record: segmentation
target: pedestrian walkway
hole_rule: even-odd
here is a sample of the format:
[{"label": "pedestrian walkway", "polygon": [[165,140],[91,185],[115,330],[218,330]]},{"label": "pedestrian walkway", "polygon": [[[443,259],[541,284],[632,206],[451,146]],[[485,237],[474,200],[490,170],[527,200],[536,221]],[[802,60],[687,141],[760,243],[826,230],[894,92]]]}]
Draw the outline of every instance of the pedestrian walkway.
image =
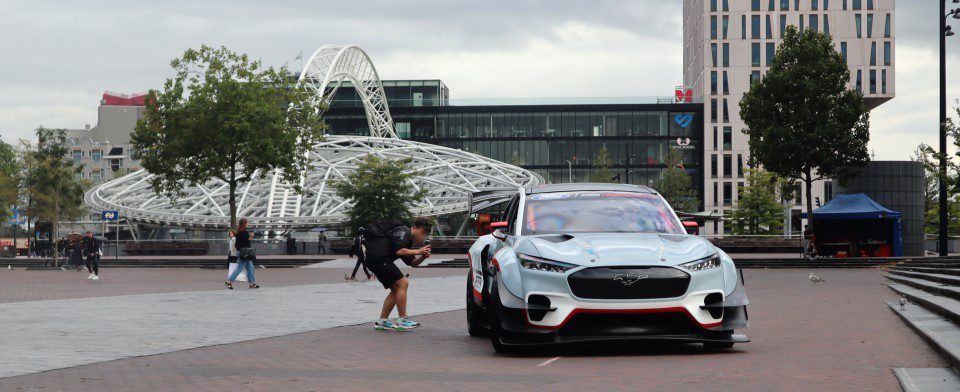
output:
[{"label": "pedestrian walkway", "polygon": [[[337,283],[265,288],[249,291],[241,281],[236,290],[194,291],[76,299],[21,302],[0,304],[0,378],[92,363],[291,334],[367,322],[377,318],[385,292],[379,283],[372,281],[364,283]],[[460,309],[464,306],[462,294],[464,277],[413,278],[410,293],[410,315],[416,315]]]},{"label": "pedestrian walkway", "polygon": [[[356,263],[356,259],[344,258],[340,258],[306,265],[299,268],[353,268]],[[425,260],[419,267],[423,267],[434,264],[439,264],[453,259],[449,258],[434,258],[432,257]],[[396,262],[396,264],[400,269],[412,268],[401,262]]]}]

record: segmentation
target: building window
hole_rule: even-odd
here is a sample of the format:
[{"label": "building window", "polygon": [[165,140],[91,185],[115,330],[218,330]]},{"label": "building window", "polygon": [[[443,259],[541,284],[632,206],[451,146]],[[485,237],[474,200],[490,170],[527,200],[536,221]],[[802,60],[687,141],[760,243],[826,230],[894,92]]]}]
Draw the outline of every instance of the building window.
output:
[{"label": "building window", "polygon": [[815,11],[818,10],[819,6],[819,4],[818,0],[811,0],[811,10]]},{"label": "building window", "polygon": [[876,94],[877,92],[877,71],[873,69],[871,69],[869,75],[870,79],[869,81],[870,85],[869,86],[869,90],[870,94]]},{"label": "building window", "polygon": [[812,15],[809,15],[809,28],[815,31],[819,31],[819,24],[818,15],[814,14],[810,14]]},{"label": "building window", "polygon": [[760,80],[761,76],[761,75],[760,71],[752,71],[750,75],[750,84],[752,84]]},{"label": "building window", "polygon": [[732,183],[730,182],[724,182],[723,187],[723,204],[726,206],[732,205]]},{"label": "building window", "polygon": [[732,154],[723,154],[723,178],[732,178]]},{"label": "building window", "polygon": [[885,18],[885,22],[884,35],[885,38],[890,38],[891,36],[891,14],[887,13]]},{"label": "building window", "polygon": [[723,81],[722,80],[723,86],[723,94],[726,95],[730,94],[728,79],[728,75],[727,71],[723,71],[722,75]]},{"label": "building window", "polygon": [[72,150],[72,156],[75,163],[79,163],[82,161],[83,155],[83,151],[81,150]]},{"label": "building window", "polygon": [[863,91],[862,86],[862,70],[857,70],[856,81],[856,87],[855,85],[856,90],[861,92]]},{"label": "building window", "polygon": [[742,34],[742,39],[746,39],[748,37],[747,36],[746,15],[741,15],[741,22],[742,26],[741,30]]},{"label": "building window", "polygon": [[855,24],[856,34],[857,38],[862,38],[862,15],[856,13],[855,18]]},{"label": "building window", "polygon": [[718,191],[718,183],[714,181],[713,186],[713,202],[714,206],[719,205],[720,196],[719,198]]},{"label": "building window", "polygon": [[743,188],[745,187],[745,183],[743,182],[738,182],[737,185],[737,191],[738,193],[737,200],[739,200],[740,193],[743,192]]},{"label": "building window", "polygon": [[872,38],[872,31],[874,16],[873,14],[868,14],[867,17],[867,38]]},{"label": "building window", "polygon": [[718,87],[717,71],[711,71],[711,95],[717,95],[717,85]]},{"label": "building window", "polygon": [[751,39],[761,39],[761,27],[760,25],[761,21],[759,15],[751,15]]},{"label": "building window", "polygon": [[95,170],[91,171],[91,179],[94,180],[101,180],[102,178],[102,171],[100,170]]},{"label": "building window", "polygon": [[718,168],[717,170],[718,163],[718,159],[717,154],[712,154],[711,157],[711,177],[713,178],[717,178],[718,174]]},{"label": "building window", "polygon": [[717,16],[715,15],[711,15],[710,18],[710,38],[713,39],[717,39]]},{"label": "building window", "polygon": [[713,128],[713,150],[717,150],[718,148],[718,128],[719,127],[715,126]]},{"label": "building window", "polygon": [[892,62],[892,46],[890,42],[884,42],[884,65],[886,66],[890,66]]},{"label": "building window", "polygon": [[729,114],[728,111],[728,102],[726,98],[725,97],[722,101],[722,106],[723,114],[722,112],[723,118],[723,122],[729,122],[730,120]]},{"label": "building window", "polygon": [[823,202],[824,204],[829,202],[833,197],[833,181],[827,180],[829,181],[824,181],[824,193]]},{"label": "building window", "polygon": [[844,62],[848,64],[847,55],[847,42],[841,42],[841,51],[842,57]]},{"label": "building window", "polygon": [[737,168],[738,178],[742,178],[744,174],[743,167],[744,169],[743,162],[743,157],[740,153],[737,156]]},{"label": "building window", "polygon": [[798,29],[800,33],[803,33],[804,31],[804,15],[800,13],[798,23],[799,24]]},{"label": "building window", "polygon": [[730,48],[729,43],[723,43],[722,49],[723,53],[722,52],[723,58],[723,67],[729,67],[730,52]]},{"label": "building window", "polygon": [[772,34],[773,26],[772,28],[771,18],[769,14],[767,14],[765,19],[766,23],[766,37],[767,39],[771,39],[773,38]]},{"label": "building window", "polygon": [[801,10],[800,9],[800,0],[795,0],[794,3],[794,9],[797,11]]},{"label": "building window", "polygon": [[860,0],[852,0],[852,9],[855,10],[861,10],[862,8],[862,1]]},{"label": "building window", "polygon": [[867,10],[873,10],[874,8],[874,1],[872,0],[867,0]]},{"label": "building window", "polygon": [[753,43],[751,44],[752,62],[752,66],[761,66],[760,43]]},{"label": "building window", "polygon": [[847,10],[848,8],[848,0],[842,0],[842,10]]},{"label": "building window", "polygon": [[710,11],[713,12],[717,12],[717,0],[711,0],[710,5]]},{"label": "building window", "polygon": [[102,158],[102,151],[100,150],[92,150],[90,154],[91,160],[95,163],[99,162]]},{"label": "building window", "polygon": [[760,9],[760,0],[752,0],[752,4],[751,2],[752,7],[752,11],[759,11]]},{"label": "building window", "polygon": [[729,16],[727,15],[723,15],[722,18],[722,38],[727,40],[728,34],[729,20]]},{"label": "building window", "polygon": [[781,37],[782,39],[785,34],[785,30],[787,26],[787,16],[785,15],[780,15],[780,39]]},{"label": "building window", "polygon": [[717,103],[718,105],[717,99],[713,98],[715,99],[711,99],[711,121],[714,123],[718,122],[717,121]]},{"label": "building window", "polygon": [[781,0],[780,3],[780,10],[783,11],[788,11],[789,9],[789,0]]},{"label": "building window", "polygon": [[870,62],[870,66],[876,66],[876,53],[877,47],[876,42],[871,42]]},{"label": "building window", "polygon": [[828,14],[824,14],[823,16],[824,28],[824,33],[828,35],[830,35],[830,31],[829,16]]},{"label": "building window", "polygon": [[726,12],[729,11],[729,0],[723,0],[722,3],[722,11]]},{"label": "building window", "polygon": [[828,9],[829,11],[829,0],[824,0],[823,3],[823,10],[827,11]]},{"label": "building window", "polygon": [[718,63],[717,57],[718,55],[717,43],[711,43],[711,47],[712,65],[713,67],[717,67]]},{"label": "building window", "polygon": [[723,150],[732,150],[732,126],[723,126]]},{"label": "building window", "polygon": [[766,46],[766,66],[768,67],[772,66],[774,57],[775,55],[775,45],[773,42],[769,42],[765,44]]},{"label": "building window", "polygon": [[887,82],[886,84],[887,78],[886,79],[887,73],[888,72],[884,69],[885,70],[881,70],[881,93],[883,94],[887,94]]}]

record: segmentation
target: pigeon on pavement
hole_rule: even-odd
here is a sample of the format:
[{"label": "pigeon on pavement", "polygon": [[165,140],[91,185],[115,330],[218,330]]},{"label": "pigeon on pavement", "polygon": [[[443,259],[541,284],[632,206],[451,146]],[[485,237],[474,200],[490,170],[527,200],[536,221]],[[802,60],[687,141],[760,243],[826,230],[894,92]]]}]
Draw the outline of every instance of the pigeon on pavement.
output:
[{"label": "pigeon on pavement", "polygon": [[810,281],[817,283],[824,282],[825,282],[825,279],[818,276],[813,273],[810,273],[809,276]]},{"label": "pigeon on pavement", "polygon": [[906,298],[904,297],[902,297],[899,301],[901,311],[902,310],[904,310],[908,302]]}]

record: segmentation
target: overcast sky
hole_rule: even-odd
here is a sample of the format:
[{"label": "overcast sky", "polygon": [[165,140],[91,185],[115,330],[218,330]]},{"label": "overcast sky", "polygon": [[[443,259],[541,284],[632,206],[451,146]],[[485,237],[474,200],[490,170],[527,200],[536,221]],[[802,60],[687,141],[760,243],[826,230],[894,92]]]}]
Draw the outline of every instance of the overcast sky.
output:
[{"label": "overcast sky", "polygon": [[[669,95],[682,79],[682,13],[680,0],[568,1],[287,1],[96,1],[0,1],[0,135],[7,143],[30,136],[37,126],[78,128],[96,122],[96,108],[104,90],[131,93],[158,87],[170,75],[169,60],[200,44],[223,45],[275,65],[291,61],[302,51],[306,57],[323,44],[357,44],[368,51],[383,79],[440,78],[451,88],[451,98],[531,97],[623,97]],[[937,143],[938,97],[936,1],[899,0],[896,17],[896,98],[873,111],[871,145],[878,159],[907,159],[918,142]],[[960,34],[951,39],[948,50],[952,74],[948,91],[952,107],[960,92]]]}]

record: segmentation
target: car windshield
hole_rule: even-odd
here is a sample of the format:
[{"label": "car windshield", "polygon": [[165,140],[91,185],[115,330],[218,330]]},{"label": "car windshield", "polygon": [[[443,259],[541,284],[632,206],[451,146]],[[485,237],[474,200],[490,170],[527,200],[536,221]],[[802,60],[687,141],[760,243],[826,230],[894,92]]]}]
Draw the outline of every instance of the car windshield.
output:
[{"label": "car windshield", "polygon": [[619,232],[681,234],[685,232],[667,204],[658,195],[643,193],[605,192],[560,192],[554,193],[534,194],[527,198],[524,209],[522,235],[587,232]]}]

